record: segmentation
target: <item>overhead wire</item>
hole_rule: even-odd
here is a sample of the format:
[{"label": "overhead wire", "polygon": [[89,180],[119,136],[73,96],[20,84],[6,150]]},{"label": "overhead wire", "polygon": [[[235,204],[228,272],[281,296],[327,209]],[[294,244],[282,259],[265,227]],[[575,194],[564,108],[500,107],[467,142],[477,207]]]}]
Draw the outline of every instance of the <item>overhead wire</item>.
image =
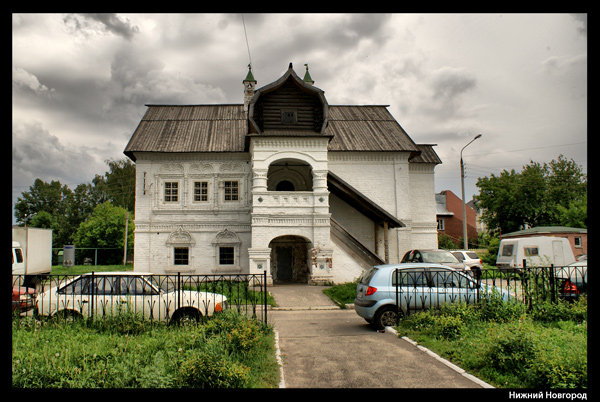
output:
[{"label": "overhead wire", "polygon": [[247,47],[248,55],[249,59],[249,63],[250,67],[252,63],[251,59],[251,56],[248,39],[246,27],[245,23],[244,16],[245,15],[241,14],[244,31],[245,39]]}]

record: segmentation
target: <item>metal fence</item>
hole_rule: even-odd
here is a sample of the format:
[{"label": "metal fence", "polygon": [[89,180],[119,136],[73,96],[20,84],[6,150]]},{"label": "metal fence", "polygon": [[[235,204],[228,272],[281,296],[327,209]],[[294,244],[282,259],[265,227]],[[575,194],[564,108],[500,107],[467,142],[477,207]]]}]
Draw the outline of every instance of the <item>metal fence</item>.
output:
[{"label": "metal fence", "polygon": [[486,269],[475,271],[470,275],[448,270],[438,269],[419,270],[397,269],[392,281],[396,291],[396,304],[406,316],[425,309],[438,308],[447,303],[477,303],[484,297],[494,296],[506,301],[514,301],[523,303],[530,309],[536,302],[547,302],[556,303],[560,300],[572,301],[587,293],[587,266],[566,266],[526,267],[515,270]]},{"label": "metal fence", "polygon": [[132,263],[133,259],[134,251],[133,247],[128,247],[126,254],[123,247],[117,248],[99,248],[101,247],[92,248],[74,247],[74,254],[73,259],[67,263],[64,259],[64,248],[52,248],[52,265],[62,265],[66,266],[79,265],[88,265],[92,266],[101,265],[118,265],[123,264],[124,257],[126,257],[127,263]]},{"label": "metal fence", "polygon": [[13,275],[13,317],[20,319],[26,316],[32,316],[42,322],[54,319],[98,319],[125,313],[139,315],[151,320],[171,322],[180,322],[184,320],[201,321],[208,317],[226,310],[234,310],[267,324],[267,281],[266,272],[262,274],[200,275],[177,274],[167,275],[144,275],[133,272],[113,273],[90,273],[82,275],[48,275],[38,282],[34,289],[20,287],[24,279],[21,275]]}]

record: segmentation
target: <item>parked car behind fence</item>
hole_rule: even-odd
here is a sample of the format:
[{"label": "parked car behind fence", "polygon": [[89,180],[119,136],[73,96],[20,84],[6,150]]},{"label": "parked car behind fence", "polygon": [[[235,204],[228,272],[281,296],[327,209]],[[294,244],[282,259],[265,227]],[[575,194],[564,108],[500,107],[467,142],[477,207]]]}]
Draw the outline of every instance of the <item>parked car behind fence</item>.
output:
[{"label": "parked car behind fence", "polygon": [[235,308],[266,322],[266,275],[159,275],[148,273],[121,271],[113,272],[90,273],[77,276],[52,275],[40,285],[35,300],[35,313],[38,317],[89,318],[100,318],[124,312],[129,312],[141,315],[151,320],[178,322],[185,320],[198,321],[229,308]]},{"label": "parked car behind fence", "polygon": [[495,296],[504,301],[522,302],[529,306],[540,299],[555,302],[560,299],[572,300],[581,295],[583,289],[587,289],[587,268],[570,266],[566,267],[539,267],[525,268],[519,273],[504,272],[493,269],[484,269],[478,279],[450,267],[439,264],[423,263],[403,263],[397,264],[375,266],[364,272],[357,284],[357,294],[354,304],[356,313],[378,329],[396,325],[401,316],[428,309],[438,308],[447,303],[476,303],[483,297]]}]

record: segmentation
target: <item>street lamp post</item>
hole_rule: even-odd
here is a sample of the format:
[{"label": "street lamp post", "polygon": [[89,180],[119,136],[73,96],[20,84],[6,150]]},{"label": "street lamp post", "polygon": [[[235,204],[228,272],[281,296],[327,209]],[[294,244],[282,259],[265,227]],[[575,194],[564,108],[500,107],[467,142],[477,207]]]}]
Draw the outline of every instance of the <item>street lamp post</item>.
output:
[{"label": "street lamp post", "polygon": [[462,154],[464,149],[473,142],[482,136],[482,134],[478,134],[468,143],[461,149],[460,156],[461,180],[462,201],[463,217],[463,245],[465,250],[469,249],[468,248],[467,227],[466,206],[465,201],[464,178],[464,166]]}]

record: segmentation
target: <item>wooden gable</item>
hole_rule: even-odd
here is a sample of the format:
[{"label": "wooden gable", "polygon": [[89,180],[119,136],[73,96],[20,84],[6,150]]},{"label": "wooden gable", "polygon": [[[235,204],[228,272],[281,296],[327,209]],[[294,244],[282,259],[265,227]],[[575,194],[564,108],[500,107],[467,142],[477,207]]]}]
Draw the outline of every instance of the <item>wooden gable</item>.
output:
[{"label": "wooden gable", "polygon": [[249,134],[304,136],[309,135],[323,135],[327,124],[327,111],[328,107],[323,91],[300,79],[293,70],[291,63],[288,70],[280,79],[256,91],[249,105]]}]

